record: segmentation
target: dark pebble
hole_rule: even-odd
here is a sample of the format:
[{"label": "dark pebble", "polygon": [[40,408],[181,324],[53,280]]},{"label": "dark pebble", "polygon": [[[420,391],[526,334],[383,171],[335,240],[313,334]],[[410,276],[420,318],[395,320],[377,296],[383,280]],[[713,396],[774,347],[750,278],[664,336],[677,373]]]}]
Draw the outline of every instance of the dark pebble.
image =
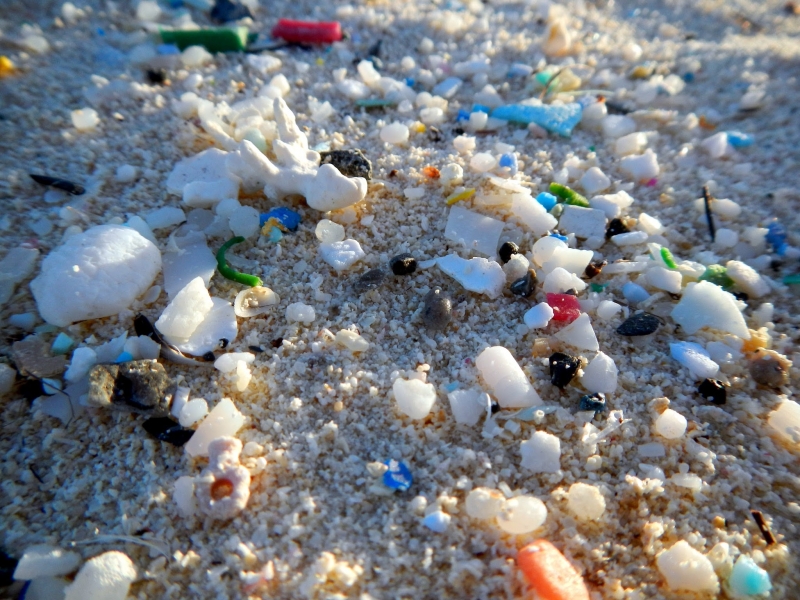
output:
[{"label": "dark pebble", "polygon": [[417,268],[417,260],[409,253],[402,253],[392,258],[389,263],[391,269],[394,274],[400,276],[413,274]]},{"label": "dark pebble", "polygon": [[509,288],[512,294],[523,297],[530,297],[534,291],[537,280],[536,274],[534,270],[530,269],[524,276],[514,281]]},{"label": "dark pebble", "polygon": [[164,69],[148,69],[146,72],[146,76],[149,83],[153,84],[162,85],[166,82],[167,78],[167,71]]},{"label": "dark pebble", "polygon": [[238,2],[234,2],[230,0],[217,0],[210,13],[211,20],[218,23],[225,23],[238,20],[244,18],[254,18],[249,8],[243,5]]},{"label": "dark pebble", "polygon": [[422,313],[422,320],[427,329],[440,331],[446,328],[451,319],[452,302],[439,287],[428,292],[424,299],[424,305]]},{"label": "dark pebble", "polygon": [[788,371],[791,363],[775,351],[762,349],[758,351],[756,357],[751,360],[749,369],[751,376],[756,383],[763,386],[771,388],[776,388],[788,384]]},{"label": "dark pebble", "polygon": [[579,403],[579,411],[588,411],[601,412],[606,410],[606,399],[604,393],[596,393],[594,394],[588,394],[581,397]]},{"label": "dark pebble", "polygon": [[581,362],[578,358],[560,352],[556,352],[550,356],[549,360],[551,381],[552,384],[561,389],[567,386],[572,380],[581,364]]},{"label": "dark pebble", "polygon": [[378,288],[384,281],[387,275],[383,269],[375,268],[366,272],[359,277],[354,284],[353,287],[356,293],[361,294],[365,293],[370,290]]},{"label": "dark pebble", "polygon": [[163,366],[155,360],[142,360],[110,365],[97,365],[90,370],[88,400],[91,406],[110,406],[118,409],[157,416],[164,416],[168,414],[175,387],[169,378]]},{"label": "dark pebble", "polygon": [[216,358],[213,352],[211,351],[210,351],[202,355],[202,360],[208,362],[213,362],[217,359]]},{"label": "dark pebble", "polygon": [[13,584],[13,574],[16,569],[19,560],[10,556],[4,551],[0,550],[0,588],[9,586]]},{"label": "dark pebble", "polygon": [[600,274],[602,270],[608,263],[604,260],[605,261],[594,262],[589,264],[586,268],[584,274],[585,278],[590,279],[595,277]]},{"label": "dark pebble", "polygon": [[657,330],[661,322],[657,316],[645,312],[633,315],[624,321],[616,330],[618,334],[631,337],[649,335]]},{"label": "dark pebble", "polygon": [[506,241],[508,242],[503,243],[499,249],[498,254],[503,263],[508,263],[512,256],[519,253],[519,249],[518,245],[510,241]]},{"label": "dark pebble", "polygon": [[500,411],[500,407],[499,403],[495,400],[491,400],[491,402],[490,409],[492,414],[494,414]]},{"label": "dark pebble", "polygon": [[698,388],[698,391],[704,399],[710,400],[713,404],[720,405],[726,404],[727,395],[725,385],[720,381],[715,379],[705,378]]},{"label": "dark pebble", "polygon": [[219,345],[218,343],[220,349],[225,349],[229,344],[229,340],[225,338],[221,338],[219,341]]},{"label": "dark pebble", "polygon": [[733,292],[734,297],[738,300],[745,302],[749,302],[749,296],[747,293],[743,292]]},{"label": "dark pebble", "polygon": [[145,420],[143,426],[146,432],[157,439],[179,447],[184,445],[194,434],[194,430],[182,427],[180,424],[168,417],[156,417]]},{"label": "dark pebble", "polygon": [[60,189],[72,195],[81,195],[85,193],[85,189],[82,185],[63,179],[44,175],[34,174],[30,174],[30,177],[35,181],[40,184]]},{"label": "dark pebble", "polygon": [[249,350],[256,353],[263,353],[264,349],[260,346],[255,345],[252,345],[248,346]]},{"label": "dark pebble", "polygon": [[44,395],[44,389],[41,381],[33,378],[27,378],[18,384],[15,392],[30,402]]},{"label": "dark pebble", "polygon": [[620,234],[629,232],[628,227],[618,218],[613,218],[609,223],[607,227],[605,235],[606,239],[609,239],[614,236]]},{"label": "dark pebble", "polygon": [[283,342],[283,337],[279,337],[271,341],[271,344],[272,348],[277,348],[281,347]]},{"label": "dark pebble", "polygon": [[349,150],[339,150],[320,152],[321,159],[320,164],[331,164],[344,175],[348,177],[362,177],[369,181],[372,177],[372,167],[371,163],[359,149],[353,149]]}]

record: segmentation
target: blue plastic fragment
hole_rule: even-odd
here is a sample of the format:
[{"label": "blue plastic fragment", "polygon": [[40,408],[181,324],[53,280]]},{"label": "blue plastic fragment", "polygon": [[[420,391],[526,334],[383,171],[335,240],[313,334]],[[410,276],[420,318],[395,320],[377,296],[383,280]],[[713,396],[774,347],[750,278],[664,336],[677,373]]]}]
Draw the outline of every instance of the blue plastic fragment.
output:
[{"label": "blue plastic fragment", "polygon": [[549,235],[566,243],[568,243],[568,237],[555,232],[551,232]]},{"label": "blue plastic fragment", "polygon": [[384,463],[388,468],[383,477],[383,484],[392,489],[397,489],[401,491],[407,491],[411,486],[413,482],[413,478],[409,469],[404,463],[391,459]]},{"label": "blue plastic fragment", "polygon": [[283,237],[283,235],[279,228],[275,227],[271,227],[269,234],[269,241],[272,243],[276,243],[280,242]]},{"label": "blue plastic fragment", "polygon": [[312,149],[317,152],[326,152],[331,150],[331,146],[330,142],[326,141],[318,143]]},{"label": "blue plastic fragment", "polygon": [[74,344],[74,340],[64,333],[60,332],[54,341],[51,347],[51,353],[54,355],[62,355],[68,353]]},{"label": "blue plastic fragment", "polygon": [[470,113],[464,109],[459,109],[458,112],[456,120],[458,122],[465,121],[469,120],[469,117]]},{"label": "blue plastic fragment", "polygon": [[512,64],[507,73],[507,77],[511,78],[518,77],[526,77],[530,76],[533,72],[533,67],[525,64],[519,63]]},{"label": "blue plastic fragment", "polygon": [[405,83],[408,87],[413,88],[415,84],[415,79],[410,77],[409,77],[405,79]]},{"label": "blue plastic fragment", "polygon": [[177,55],[181,53],[181,52],[177,45],[171,44],[159,44],[157,47],[157,53],[161,55]]},{"label": "blue plastic fragment", "polygon": [[440,96],[444,98],[450,98],[456,93],[464,81],[457,77],[448,77],[433,88],[432,93],[433,95]]},{"label": "blue plastic fragment", "polygon": [[484,105],[478,104],[473,104],[471,112],[482,112],[488,114],[489,114],[491,110],[490,107]]},{"label": "blue plastic fragment", "polygon": [[691,72],[688,72],[683,75],[683,80],[687,83],[693,83],[695,79],[695,74]]},{"label": "blue plastic fragment", "polygon": [[743,148],[751,146],[754,142],[754,136],[738,131],[729,131],[726,132],[729,143],[735,148]]},{"label": "blue plastic fragment", "polygon": [[517,173],[518,165],[516,155],[511,153],[501,155],[499,162],[499,166],[502,167],[509,168],[513,176]]},{"label": "blue plastic fragment", "polygon": [[780,222],[774,221],[768,225],[768,231],[765,237],[766,241],[770,244],[779,256],[783,256],[788,248],[787,237],[787,233],[785,228]]},{"label": "blue plastic fragment", "polygon": [[550,132],[566,137],[570,136],[574,128],[580,121],[582,117],[582,105],[576,102],[563,105],[529,105],[515,104],[498,107],[491,112],[491,116],[503,120],[527,124],[534,123]]},{"label": "blue plastic fragment", "polygon": [[444,390],[448,393],[450,393],[456,390],[459,386],[458,382],[453,382],[443,386]]},{"label": "blue plastic fragment", "polygon": [[266,213],[260,214],[260,225],[262,228],[270,218],[274,218],[282,224],[288,231],[296,231],[301,220],[300,215],[295,211],[285,207],[276,207],[271,209]]},{"label": "blue plastic fragment", "polygon": [[622,286],[622,292],[626,300],[633,303],[637,303],[642,302],[648,299],[651,295],[641,286],[633,282],[629,282]]},{"label": "blue plastic fragment", "polygon": [[763,594],[769,592],[772,588],[769,573],[760,567],[748,556],[744,555],[740,555],[735,564],[729,580],[729,584],[732,590],[739,596],[753,596]]},{"label": "blue plastic fragment", "polygon": [[579,411],[593,411],[596,413],[605,411],[607,406],[605,400],[605,396],[601,393],[597,394],[588,394],[581,397],[579,403]]},{"label": "blue plastic fragment", "polygon": [[134,358],[132,354],[128,352],[123,352],[115,359],[115,363],[122,363],[132,361]]},{"label": "blue plastic fragment", "polygon": [[106,33],[104,29],[98,27],[96,30],[97,35],[101,37],[106,35]]},{"label": "blue plastic fragment", "polygon": [[557,203],[557,199],[554,195],[547,192],[542,192],[537,195],[536,200],[549,212]]}]

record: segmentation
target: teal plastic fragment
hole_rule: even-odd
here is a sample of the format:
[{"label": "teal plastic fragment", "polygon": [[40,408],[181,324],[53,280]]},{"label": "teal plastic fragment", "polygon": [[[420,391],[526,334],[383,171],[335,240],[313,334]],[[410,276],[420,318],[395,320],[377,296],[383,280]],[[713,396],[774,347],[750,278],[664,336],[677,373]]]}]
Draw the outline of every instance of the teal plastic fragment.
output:
[{"label": "teal plastic fragment", "polygon": [[580,121],[582,117],[582,105],[575,102],[562,105],[529,105],[515,104],[498,107],[492,111],[491,116],[503,120],[527,124],[534,123],[550,132],[566,137],[570,136],[574,128]]},{"label": "teal plastic fragment", "polygon": [[364,99],[360,99],[356,101],[356,105],[360,107],[367,108],[377,108],[393,106],[395,102],[385,99],[369,98]]},{"label": "teal plastic fragment", "polygon": [[735,564],[729,580],[729,584],[732,590],[737,596],[742,597],[759,595],[769,592],[772,588],[771,582],[768,572],[761,568],[748,556],[744,555],[740,555]]},{"label": "teal plastic fragment", "polygon": [[272,227],[269,234],[269,242],[276,243],[280,242],[283,236],[282,233],[278,227]]},{"label": "teal plastic fragment", "polygon": [[69,336],[62,332],[61,332],[52,343],[51,350],[52,355],[62,355],[68,353],[73,346],[75,342]]},{"label": "teal plastic fragment", "polygon": [[122,363],[132,361],[134,358],[132,354],[128,352],[123,352],[116,358],[115,363]]}]

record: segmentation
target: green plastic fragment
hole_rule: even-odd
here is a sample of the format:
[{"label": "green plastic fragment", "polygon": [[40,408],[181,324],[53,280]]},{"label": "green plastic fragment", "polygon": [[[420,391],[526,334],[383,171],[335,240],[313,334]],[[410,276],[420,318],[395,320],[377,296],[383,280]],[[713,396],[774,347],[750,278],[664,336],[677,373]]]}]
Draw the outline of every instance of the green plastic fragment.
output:
[{"label": "green plastic fragment", "polygon": [[393,101],[385,99],[374,98],[358,99],[355,104],[360,107],[367,108],[379,108],[391,106],[395,104]]},{"label": "green plastic fragment", "polygon": [[227,279],[252,287],[261,286],[262,282],[261,279],[255,276],[239,272],[231,268],[227,263],[225,256],[226,251],[232,246],[244,242],[245,238],[241,236],[236,236],[224,244],[219,250],[216,255],[219,272]]},{"label": "green plastic fragment", "polygon": [[664,262],[668,268],[673,269],[677,269],[677,265],[672,254],[668,248],[662,247],[660,251],[661,257]]},{"label": "green plastic fragment", "polygon": [[62,355],[68,353],[73,346],[75,342],[69,336],[62,332],[56,337],[51,347],[51,353],[54,355]]},{"label": "green plastic fragment", "polygon": [[566,186],[556,183],[551,183],[549,188],[550,192],[562,200],[566,204],[589,208],[589,201],[583,196]]},{"label": "green plastic fragment", "polygon": [[784,277],[782,281],[786,285],[796,285],[800,284],[800,274],[791,274],[793,275],[788,275]]},{"label": "green plastic fragment", "polygon": [[247,27],[230,27],[228,28],[209,28],[193,30],[168,30],[160,29],[159,33],[164,44],[175,44],[179,49],[183,50],[191,46],[203,46],[210,52],[244,51],[248,44],[250,37]]},{"label": "green plastic fragment", "polygon": [[590,283],[590,289],[592,292],[599,293],[603,291],[608,285],[608,283]]},{"label": "green plastic fragment", "polygon": [[723,289],[727,289],[733,286],[734,282],[727,274],[727,269],[721,265],[715,264],[707,267],[704,273],[699,278],[700,281],[707,281],[723,288]]}]

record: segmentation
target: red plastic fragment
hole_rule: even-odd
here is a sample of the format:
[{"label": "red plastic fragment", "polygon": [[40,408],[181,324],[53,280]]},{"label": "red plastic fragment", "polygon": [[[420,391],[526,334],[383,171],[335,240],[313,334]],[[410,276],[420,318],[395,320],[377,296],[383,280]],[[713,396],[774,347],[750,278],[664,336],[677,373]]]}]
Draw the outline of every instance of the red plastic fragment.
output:
[{"label": "red plastic fragment", "polygon": [[578,318],[581,313],[581,308],[578,300],[575,296],[568,294],[560,294],[548,293],[546,296],[548,305],[553,309],[554,313],[553,320],[560,322],[565,322],[570,323]]},{"label": "red plastic fragment", "polygon": [[527,580],[531,589],[538,600],[591,600],[582,576],[559,550],[548,541],[540,538],[519,550],[517,557],[517,564]]},{"label": "red plastic fragment", "polygon": [[280,38],[290,42],[318,44],[333,43],[342,39],[342,32],[340,22],[303,21],[284,19],[280,19],[271,32],[272,38]]}]

